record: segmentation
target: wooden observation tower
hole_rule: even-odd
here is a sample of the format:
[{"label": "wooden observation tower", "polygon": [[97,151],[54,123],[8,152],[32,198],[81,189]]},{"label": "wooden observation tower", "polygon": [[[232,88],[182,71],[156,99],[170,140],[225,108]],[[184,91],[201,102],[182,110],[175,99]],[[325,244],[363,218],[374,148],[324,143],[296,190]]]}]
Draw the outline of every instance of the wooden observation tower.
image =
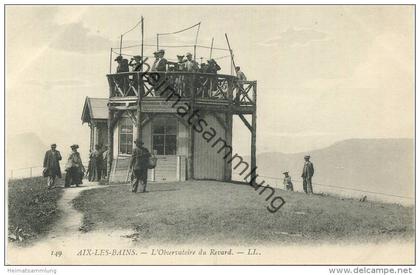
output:
[{"label": "wooden observation tower", "polygon": [[[192,179],[207,179],[228,181],[232,180],[232,167],[237,168],[239,172],[247,168],[244,176],[249,173],[254,177],[256,170],[256,144],[256,125],[257,81],[242,81],[235,75],[165,70],[157,72],[144,65],[141,71],[108,74],[109,93],[107,100],[87,98],[81,120],[90,124],[92,130],[91,147],[101,142],[108,146],[107,168],[110,181],[125,181],[134,140],[140,138],[145,146],[158,157],[158,166],[149,173],[149,181],[180,181]],[[238,116],[251,133],[251,159],[249,164],[239,156],[231,153],[235,146],[232,142],[234,116]],[[229,49],[234,66],[232,51],[229,44]],[[104,114],[107,109],[107,118]],[[194,45],[194,51],[198,45]]]}]

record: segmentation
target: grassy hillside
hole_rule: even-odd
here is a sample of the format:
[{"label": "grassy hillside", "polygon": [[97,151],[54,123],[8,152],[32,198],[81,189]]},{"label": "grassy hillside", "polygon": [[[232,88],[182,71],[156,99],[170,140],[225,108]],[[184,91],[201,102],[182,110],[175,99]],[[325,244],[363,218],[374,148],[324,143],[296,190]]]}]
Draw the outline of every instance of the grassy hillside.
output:
[{"label": "grassy hillside", "polygon": [[315,183],[343,187],[347,187],[378,192],[393,194],[410,197],[414,197],[414,149],[413,140],[409,139],[352,139],[339,142],[327,148],[296,154],[270,153],[262,153],[257,156],[258,174],[273,177],[278,177],[282,178],[282,171],[289,171],[292,177],[296,182],[299,188],[301,184],[299,183],[303,161],[303,156],[308,152],[312,157],[311,159],[314,164],[316,170],[314,180]]},{"label": "grassy hillside", "polygon": [[163,243],[168,244],[200,243],[233,245],[293,243],[304,242],[379,242],[392,239],[412,239],[414,234],[413,208],[397,205],[365,202],[328,196],[312,195],[276,190],[275,196],[282,196],[287,203],[275,213],[270,213],[267,209],[271,202],[265,193],[260,194],[248,185],[206,181],[192,181],[179,183],[150,183],[150,192],[135,194],[130,192],[127,185],[112,186],[84,191],[73,203],[77,209],[83,212],[85,228],[90,230],[113,229],[134,230],[133,234],[128,236],[142,245]]},{"label": "grassy hillside", "polygon": [[46,233],[54,222],[59,218],[59,212],[57,208],[57,200],[62,196],[63,189],[59,188],[48,190],[46,180],[41,177],[17,180],[10,180],[8,183],[8,224],[9,238],[18,242],[23,243],[33,240]]}]

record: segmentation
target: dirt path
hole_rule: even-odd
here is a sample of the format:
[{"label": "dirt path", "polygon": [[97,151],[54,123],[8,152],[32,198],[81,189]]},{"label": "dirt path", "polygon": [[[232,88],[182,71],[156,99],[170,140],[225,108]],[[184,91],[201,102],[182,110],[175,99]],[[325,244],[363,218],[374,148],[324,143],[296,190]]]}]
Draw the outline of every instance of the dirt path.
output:
[{"label": "dirt path", "polygon": [[[58,202],[58,208],[61,212],[61,216],[54,226],[46,236],[32,245],[27,247],[19,247],[12,243],[8,243],[7,254],[7,264],[54,264],[75,263],[77,256],[81,249],[101,249],[108,248],[112,243],[112,250],[116,247],[128,248],[133,246],[132,242],[127,238],[122,237],[131,233],[131,231],[119,231],[115,230],[103,231],[96,231],[85,233],[79,230],[82,224],[83,214],[74,208],[72,202],[83,191],[95,188],[102,188],[106,187],[94,182],[85,182],[81,187],[73,187],[65,189],[61,198]],[[83,263],[83,258],[79,258]]]},{"label": "dirt path", "polygon": [[[53,239],[55,238],[60,241],[65,241],[69,235],[74,237],[75,234],[82,234],[79,230],[82,223],[82,219],[83,217],[82,213],[77,211],[73,206],[72,201],[83,191],[95,188],[100,188],[105,187],[100,185],[96,182],[88,182],[79,187],[66,188],[63,193],[62,198],[58,202],[58,208],[61,213],[61,218],[57,222],[53,228],[49,233],[46,238],[49,239]],[[65,245],[65,243],[62,244]]]}]

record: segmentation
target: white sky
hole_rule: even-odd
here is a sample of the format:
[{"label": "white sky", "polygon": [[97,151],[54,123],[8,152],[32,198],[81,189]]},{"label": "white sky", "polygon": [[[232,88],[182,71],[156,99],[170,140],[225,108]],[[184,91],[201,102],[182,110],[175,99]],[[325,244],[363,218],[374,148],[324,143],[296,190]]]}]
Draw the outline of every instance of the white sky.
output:
[{"label": "white sky", "polygon": [[[109,49],[119,45],[119,35],[134,26],[143,14],[145,21],[146,43],[155,43],[155,34],[179,30],[201,21],[199,44],[209,45],[213,36],[217,47],[227,47],[223,34],[228,33],[235,59],[250,80],[258,80],[258,151],[300,152],[326,146],[337,140],[352,138],[400,138],[413,137],[414,106],[414,6],[248,6],[244,7],[218,6],[145,6],[104,7],[98,6],[24,7],[8,6],[6,10],[6,69],[7,139],[26,132],[36,133],[46,145],[56,141],[62,148],[76,142],[86,149],[89,142],[88,125],[81,125],[80,119],[85,96],[107,97],[108,89],[106,77],[109,67]],[[247,128],[235,121],[234,145],[238,151],[247,154]],[[139,29],[126,36],[126,45],[139,43]],[[194,33],[189,33],[177,38],[179,42],[193,44]],[[230,71],[226,61],[221,63],[225,71]],[[208,52],[199,52],[199,56],[207,58]],[[145,53],[150,55],[153,49],[149,48]],[[168,58],[175,58],[175,53],[169,54]],[[227,55],[224,51],[214,55]]]}]

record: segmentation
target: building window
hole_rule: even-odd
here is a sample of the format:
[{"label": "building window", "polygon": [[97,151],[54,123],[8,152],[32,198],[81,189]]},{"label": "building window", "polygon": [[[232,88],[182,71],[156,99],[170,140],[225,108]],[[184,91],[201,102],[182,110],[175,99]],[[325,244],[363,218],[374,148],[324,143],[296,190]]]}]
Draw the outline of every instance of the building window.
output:
[{"label": "building window", "polygon": [[120,120],[119,135],[119,153],[122,154],[132,154],[133,148],[133,124],[130,118],[125,118],[125,117]]},{"label": "building window", "polygon": [[170,118],[167,117],[163,118],[158,118],[153,121],[152,130],[152,143],[153,149],[157,155],[176,155],[177,139],[176,141],[177,135],[177,122],[176,118]]}]

